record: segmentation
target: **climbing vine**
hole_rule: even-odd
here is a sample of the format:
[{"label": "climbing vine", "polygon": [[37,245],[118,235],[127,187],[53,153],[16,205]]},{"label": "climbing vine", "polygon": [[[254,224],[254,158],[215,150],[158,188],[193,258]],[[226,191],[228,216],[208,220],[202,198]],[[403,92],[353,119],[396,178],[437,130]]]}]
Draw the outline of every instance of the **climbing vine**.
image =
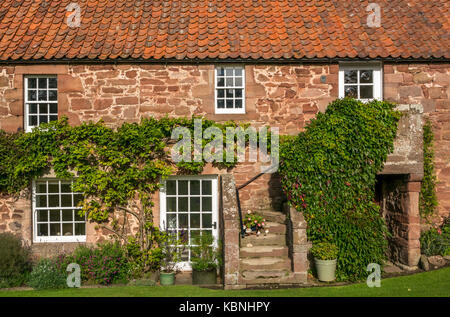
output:
[{"label": "climbing vine", "polygon": [[438,204],[436,193],[436,179],[434,167],[434,146],[433,148],[434,135],[432,130],[432,126],[431,121],[427,120],[423,127],[423,155],[424,161],[423,165],[424,171],[424,175],[421,186],[419,208],[421,217],[426,219],[434,213]]},{"label": "climbing vine", "polygon": [[329,242],[336,244],[339,249],[336,277],[340,280],[358,280],[367,276],[366,268],[369,263],[382,264],[385,257],[387,231],[385,222],[381,215],[379,206],[374,202],[376,175],[382,169],[387,156],[392,150],[400,113],[393,110],[394,105],[387,102],[375,101],[367,103],[345,98],[332,102],[324,113],[319,113],[315,119],[311,120],[305,131],[294,137],[285,138],[280,147],[280,173],[282,177],[282,186],[290,204],[303,213],[308,224],[307,235],[312,243]]},{"label": "climbing vine", "polygon": [[[74,191],[83,193],[84,199],[81,204],[80,215],[86,215],[87,219],[98,224],[99,228],[106,230],[127,246],[135,258],[139,258],[140,265],[146,270],[152,268],[158,252],[156,247],[163,236],[153,222],[152,209],[153,205],[152,196],[160,188],[161,180],[178,171],[185,173],[200,173],[206,163],[204,160],[174,162],[169,152],[171,148],[179,139],[172,139],[172,131],[178,127],[185,127],[193,136],[194,126],[194,119],[179,118],[145,119],[140,123],[125,123],[116,129],[108,128],[102,121],[95,123],[91,122],[71,127],[65,117],[57,121],[41,125],[31,132],[8,134],[0,131],[0,193],[16,194],[29,186],[32,179],[43,176],[51,170],[59,179],[74,179],[73,186]],[[237,127],[231,122],[220,124],[204,119],[201,128],[204,130],[213,126],[224,132],[227,127]],[[223,168],[235,167],[237,160],[214,163]],[[201,143],[202,149],[213,139],[203,138]]]}]

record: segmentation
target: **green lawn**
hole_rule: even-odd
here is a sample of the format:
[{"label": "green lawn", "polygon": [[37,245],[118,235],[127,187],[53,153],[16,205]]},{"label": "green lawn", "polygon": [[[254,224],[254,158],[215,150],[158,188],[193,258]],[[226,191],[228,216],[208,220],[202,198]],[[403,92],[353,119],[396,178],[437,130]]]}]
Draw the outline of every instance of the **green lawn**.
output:
[{"label": "green lawn", "polygon": [[91,288],[36,291],[31,290],[23,291],[0,291],[0,297],[92,297],[212,297],[238,297],[242,296],[249,297],[313,297],[342,296],[346,297],[363,296],[367,297],[378,296],[394,297],[397,296],[439,296],[450,297],[450,266],[439,270],[400,277],[385,279],[381,279],[381,288],[369,288],[365,283],[342,286],[281,289],[273,290],[238,290],[232,291],[214,290],[192,286],[182,285],[164,287],[158,286],[150,287],[138,286],[119,286],[104,288]]}]

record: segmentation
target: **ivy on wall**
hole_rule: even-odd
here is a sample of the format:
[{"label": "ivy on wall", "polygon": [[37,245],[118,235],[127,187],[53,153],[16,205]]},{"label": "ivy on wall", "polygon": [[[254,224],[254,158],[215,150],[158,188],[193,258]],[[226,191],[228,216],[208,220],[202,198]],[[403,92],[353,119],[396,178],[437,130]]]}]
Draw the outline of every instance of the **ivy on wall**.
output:
[{"label": "ivy on wall", "polygon": [[[171,138],[173,130],[178,127],[187,128],[192,136],[195,128],[194,119],[180,118],[144,119],[139,123],[125,123],[116,129],[109,128],[101,122],[93,123],[84,123],[78,126],[70,126],[66,117],[57,121],[41,125],[31,132],[8,134],[0,130],[0,194],[17,194],[30,185],[32,179],[43,176],[51,170],[61,179],[74,179],[73,190],[85,194],[80,215],[86,215],[88,220],[98,223],[98,226],[110,232],[123,242],[138,260],[144,271],[155,267],[155,259],[158,252],[157,244],[164,238],[153,222],[152,209],[153,205],[152,196],[159,188],[162,179],[178,171],[195,174],[201,172],[206,163],[205,160],[173,162],[169,152],[172,145],[178,141]],[[214,126],[224,132],[227,127],[238,127],[235,123],[229,122],[220,124],[207,120],[203,120],[201,130]],[[237,164],[237,160],[225,162],[214,163],[219,167],[230,168]],[[130,232],[128,224],[131,217],[137,225],[137,232]],[[202,148],[213,140],[213,134],[210,139],[203,137]],[[226,137],[222,143],[226,145]],[[223,155],[227,154],[225,149]]]},{"label": "ivy on wall", "polygon": [[387,156],[392,150],[400,113],[393,110],[395,105],[387,102],[375,101],[367,103],[345,98],[332,102],[324,113],[319,113],[315,119],[311,120],[305,131],[294,137],[285,138],[280,147],[280,171],[282,178],[282,186],[290,204],[303,213],[308,225],[307,233],[308,239],[314,243],[326,241],[336,244],[339,249],[337,268],[337,280],[360,280],[367,276],[366,268],[369,263],[382,264],[385,258],[387,228],[379,207],[374,201],[376,176],[382,169]]},{"label": "ivy on wall", "polygon": [[436,195],[436,179],[434,167],[434,146],[433,148],[434,135],[432,129],[432,124],[428,119],[423,126],[423,153],[424,161],[423,165],[424,171],[424,175],[421,186],[419,208],[420,213],[421,217],[426,219],[432,215],[435,211],[438,203]]}]

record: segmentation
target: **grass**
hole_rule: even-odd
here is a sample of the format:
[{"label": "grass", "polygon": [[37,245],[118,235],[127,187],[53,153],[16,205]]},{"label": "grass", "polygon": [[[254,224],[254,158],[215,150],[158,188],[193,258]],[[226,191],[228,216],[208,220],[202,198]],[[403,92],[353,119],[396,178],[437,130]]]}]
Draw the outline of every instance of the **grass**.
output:
[{"label": "grass", "polygon": [[341,297],[420,297],[424,296],[429,297],[450,297],[450,267],[442,269],[413,275],[390,278],[381,280],[381,287],[370,288],[364,283],[341,286],[298,288],[266,290],[213,290],[190,285],[162,286],[147,287],[143,286],[117,286],[101,288],[90,288],[34,291],[36,290],[6,290],[0,291],[0,297]]}]

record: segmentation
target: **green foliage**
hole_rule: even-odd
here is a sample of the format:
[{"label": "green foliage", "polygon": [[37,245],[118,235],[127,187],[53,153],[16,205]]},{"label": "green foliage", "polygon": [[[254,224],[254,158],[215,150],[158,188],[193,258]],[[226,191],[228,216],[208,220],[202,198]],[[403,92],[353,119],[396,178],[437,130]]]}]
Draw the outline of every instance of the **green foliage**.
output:
[{"label": "green foliage", "polygon": [[81,273],[81,280],[84,282],[99,284],[110,284],[125,280],[128,278],[129,268],[129,263],[127,258],[126,249],[118,243],[107,242],[107,243],[100,244],[95,248],[81,245],[70,254],[64,254],[57,256],[55,260],[56,266],[61,273],[65,274],[67,267],[71,262],[80,265]]},{"label": "green foliage", "polygon": [[369,263],[383,263],[385,256],[387,231],[384,219],[380,215],[379,206],[374,202],[376,175],[382,169],[387,156],[392,150],[400,113],[393,110],[394,105],[387,102],[375,101],[365,103],[352,99],[337,99],[329,105],[325,113],[319,113],[297,137],[285,138],[280,147],[280,171],[282,178],[282,186],[291,205],[304,214],[308,227],[307,231],[308,239],[314,243],[328,241],[337,245],[339,251],[336,275],[338,280],[360,280],[367,276],[366,268]]},{"label": "green foliage", "polygon": [[42,259],[34,266],[29,278],[28,285],[33,288],[38,290],[43,289],[56,289],[63,288],[67,287],[67,275],[60,271],[57,267],[54,261],[50,259]]},{"label": "green foliage", "polygon": [[423,127],[423,145],[424,167],[424,175],[421,186],[419,207],[420,215],[424,218],[431,216],[435,211],[438,204],[436,193],[436,178],[434,168],[434,149],[433,145],[434,135],[432,129],[432,124],[428,119]]},{"label": "green foliage", "polygon": [[29,246],[23,246],[21,239],[10,233],[0,233],[0,288],[21,286],[27,281],[31,268],[31,252]]},{"label": "green foliage", "polygon": [[327,242],[321,242],[313,245],[312,249],[311,247],[311,252],[314,257],[315,258],[321,260],[333,260],[337,258],[339,252],[338,248],[335,244]]},{"label": "green foliage", "polygon": [[213,246],[214,239],[212,235],[204,232],[200,236],[199,235],[193,243],[197,246],[192,247],[192,254],[191,261],[192,269],[198,271],[209,271],[215,269],[220,265],[221,261],[221,255],[217,248]]},{"label": "green foliage", "polygon": [[166,273],[170,273],[177,272],[178,268],[178,263],[182,261],[182,255],[186,249],[188,238],[188,231],[181,231],[178,238],[176,232],[166,231],[164,234],[164,239],[160,242],[161,250],[161,269]]},{"label": "green foliage", "polygon": [[430,230],[425,232],[421,234],[420,240],[421,248],[422,253],[428,256],[438,255],[445,256],[450,255],[450,218],[447,218],[441,226],[431,228]]}]

